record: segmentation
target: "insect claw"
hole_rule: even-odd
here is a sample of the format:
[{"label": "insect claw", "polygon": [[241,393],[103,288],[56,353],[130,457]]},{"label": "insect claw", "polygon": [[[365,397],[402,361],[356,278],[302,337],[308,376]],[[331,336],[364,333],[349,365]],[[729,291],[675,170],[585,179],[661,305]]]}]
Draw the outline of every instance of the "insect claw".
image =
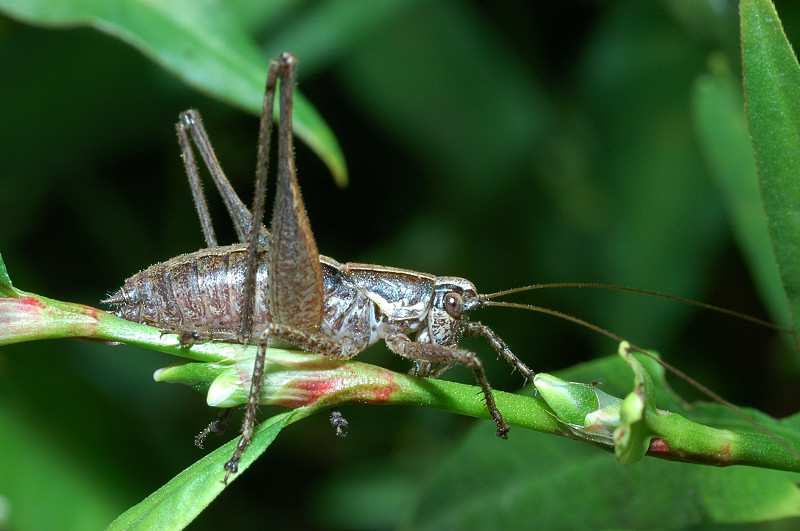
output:
[{"label": "insect claw", "polygon": [[336,428],[336,435],[341,438],[345,438],[347,435],[346,429],[348,426],[347,420],[343,417],[338,408],[332,408],[331,410],[330,419],[331,425]]},{"label": "insect claw", "polygon": [[203,443],[207,435],[214,433],[218,435],[223,433],[225,431],[227,424],[233,413],[233,409],[226,409],[217,419],[213,421],[195,437],[195,444],[198,448],[203,449]]},{"label": "insect claw", "polygon": [[199,339],[197,332],[182,331],[177,334],[180,336],[180,345],[186,347],[184,346],[189,346],[193,344],[195,340]]},{"label": "insect claw", "polygon": [[504,423],[501,424],[503,425],[498,425],[498,430],[497,428],[496,435],[499,437],[503,439],[507,439],[508,438],[507,434],[510,430],[510,426],[509,426]]},{"label": "insect claw", "polygon": [[238,467],[239,457],[232,457],[229,461],[225,463],[223,468],[226,470],[225,476],[221,482],[227,486],[230,475],[238,472]]}]

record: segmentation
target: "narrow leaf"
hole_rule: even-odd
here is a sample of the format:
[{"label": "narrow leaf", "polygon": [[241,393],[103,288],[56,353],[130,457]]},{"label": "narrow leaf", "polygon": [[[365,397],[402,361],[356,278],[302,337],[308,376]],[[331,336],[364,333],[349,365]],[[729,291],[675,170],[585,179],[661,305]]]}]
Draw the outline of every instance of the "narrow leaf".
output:
[{"label": "narrow leaf", "polygon": [[745,116],[741,82],[720,53],[709,58],[709,73],[699,76],[693,88],[693,115],[695,131],[716,184],[722,195],[736,240],[762,296],[776,322],[788,325],[789,319],[785,293],[773,252],[768,230],[767,218],[761,198],[756,167]]},{"label": "narrow leaf", "polygon": [[[224,474],[223,466],[231,456],[238,442],[237,437],[187,468],[166,484],[144,500],[121,515],[109,525],[109,529],[179,529],[187,526],[226,488],[222,481]],[[230,475],[229,482],[233,481],[268,448],[286,424],[291,422],[294,411],[289,411],[275,416],[259,425],[248,449],[243,455],[239,465],[239,474]]]},{"label": "narrow leaf", "polygon": [[800,209],[800,67],[791,46],[787,40],[776,11],[770,0],[742,0],[741,5],[741,32],[746,104],[746,111],[772,243],[788,299],[793,324],[800,314],[800,241],[800,218],[797,214]]},{"label": "narrow leaf", "polygon": [[[152,2],[140,0],[122,0],[111,2],[100,0],[86,0],[79,2],[53,2],[46,0],[0,0],[0,11],[25,22],[54,27],[89,26],[128,43],[192,86],[213,96],[256,114],[260,114],[268,62],[271,57],[260,50],[252,38],[238,22],[224,2],[195,2],[187,0]],[[346,184],[347,172],[343,153],[331,130],[310,103],[299,94],[295,92],[294,131],[326,163],[340,187]],[[272,50],[271,55],[290,50]],[[302,76],[302,56],[299,61]]]},{"label": "narrow leaf", "polygon": [[620,464],[624,465],[631,464],[640,460],[647,454],[650,446],[652,432],[648,424],[651,416],[656,415],[655,392],[653,386],[653,382],[648,373],[635,357],[631,355],[630,345],[626,342],[622,342],[618,351],[619,355],[624,359],[634,373],[634,388],[624,399],[620,412],[620,425],[614,432],[615,453]]},{"label": "narrow leaf", "polygon": [[12,284],[9,276],[4,262],[2,258],[2,254],[0,254],[0,296],[5,297],[18,297],[19,294]]}]

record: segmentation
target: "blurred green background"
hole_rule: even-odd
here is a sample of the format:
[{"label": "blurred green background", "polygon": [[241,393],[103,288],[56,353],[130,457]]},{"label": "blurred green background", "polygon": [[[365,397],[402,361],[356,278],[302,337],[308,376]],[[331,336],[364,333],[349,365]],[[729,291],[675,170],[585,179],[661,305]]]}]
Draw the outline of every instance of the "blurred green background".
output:
[{"label": "blurred green background", "polygon": [[[779,305],[767,312],[733,236],[692,111],[693,92],[712,62],[739,82],[738,2],[722,0],[570,2],[341,2],[283,1],[266,7],[246,2],[230,7],[233,18],[257,40],[267,59],[286,49],[299,57],[299,87],[333,129],[347,158],[351,185],[338,190],[323,164],[302,143],[297,146],[298,174],[320,251],[339,260],[369,262],[469,278],[484,292],[541,282],[576,281],[619,284],[685,296],[773,320],[784,319]],[[55,30],[28,26],[0,15],[0,250],[16,287],[50,297],[95,305],[130,275],[151,264],[204,246],[172,128],[180,110],[200,109],[222,165],[246,202],[250,202],[258,118],[197,92],[128,45],[92,29]],[[204,454],[192,446],[192,437],[216,415],[190,389],[153,383],[152,371],[174,360],[151,351],[62,340],[0,348],[0,490],[27,494],[10,502],[18,526],[87,528],[105,524]],[[339,441],[324,417],[298,424],[281,434],[273,448],[200,517],[199,526],[242,525],[268,517],[271,526],[369,528],[419,525],[414,508],[428,478],[472,428],[491,454],[504,452],[491,424],[423,409],[344,407],[351,436]],[[796,353],[774,332],[672,302],[614,292],[579,289],[535,292],[519,299],[571,313],[651,349],[729,399],[782,417],[798,410]],[[617,350],[613,341],[554,318],[513,310],[487,309],[474,317],[491,326],[534,371],[555,371]],[[522,383],[485,343],[469,343],[485,358],[490,381],[497,389],[517,390]],[[800,3],[776,1],[790,41],[800,42]],[[399,370],[408,368],[379,345],[361,358]],[[219,201],[212,204],[221,241],[235,238]],[[446,376],[471,383],[469,371],[456,367]],[[741,146],[722,157],[741,157]],[[514,506],[502,508],[513,523]],[[0,529],[5,504],[0,496]]]}]

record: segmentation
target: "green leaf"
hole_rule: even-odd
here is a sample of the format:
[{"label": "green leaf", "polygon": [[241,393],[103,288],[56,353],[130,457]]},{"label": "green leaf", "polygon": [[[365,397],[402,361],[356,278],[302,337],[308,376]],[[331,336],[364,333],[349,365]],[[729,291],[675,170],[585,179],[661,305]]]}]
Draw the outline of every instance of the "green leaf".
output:
[{"label": "green leaf", "polygon": [[621,467],[612,456],[597,451],[585,445],[567,444],[557,439],[526,431],[516,433],[501,450],[477,430],[473,430],[460,448],[451,452],[422,489],[409,528],[436,529],[520,528],[532,522],[542,529],[612,528],[617,529],[682,528],[718,522],[736,523],[756,522],[800,516],[800,493],[795,484],[797,474],[743,467],[719,468],[683,465],[660,460],[646,459],[627,467]]},{"label": "green leaf", "polygon": [[[0,0],[0,10],[25,22],[56,27],[90,26],[130,44],[193,87],[253,113],[260,115],[268,62],[271,56],[286,50],[274,50],[268,55],[261,51],[226,4],[215,2],[195,2],[188,0],[149,2],[138,0],[123,0],[112,2],[100,0],[86,0],[79,2],[53,2],[46,0]],[[340,187],[347,183],[347,171],[343,153],[333,133],[315,109],[303,96],[295,92],[294,131],[326,163]],[[298,74],[302,76],[302,57]]]},{"label": "green leaf", "polygon": [[800,218],[796,215],[800,208],[800,67],[784,32],[771,0],[742,0],[741,5],[741,29],[746,105],[746,110],[772,243],[788,299],[793,324],[800,314],[800,241]]},{"label": "green leaf", "polygon": [[618,352],[634,373],[634,388],[624,399],[620,412],[620,426],[614,431],[615,453],[620,464],[625,465],[631,464],[642,459],[648,451],[653,433],[648,424],[650,417],[658,415],[656,408],[655,394],[652,380],[645,369],[631,353],[630,346],[627,342],[621,342]]},{"label": "green leaf", "polygon": [[[170,481],[144,500],[121,515],[109,525],[109,529],[175,529],[184,528],[196,518],[225,488],[222,480],[225,474],[223,466],[230,458],[238,442],[238,437],[187,468]],[[250,445],[239,463],[239,473],[230,475],[229,482],[235,481],[243,471],[269,447],[285,425],[305,416],[296,414],[296,410],[279,414],[265,421],[258,426]]]},{"label": "green leaf", "polygon": [[579,425],[583,425],[586,417],[600,408],[601,401],[598,396],[598,389],[593,386],[568,382],[545,373],[538,373],[534,379],[534,385],[537,391],[560,419],[567,423]]},{"label": "green leaf", "polygon": [[762,296],[774,319],[781,323],[789,323],[785,293],[774,256],[767,226],[767,219],[758,185],[758,177],[745,116],[741,82],[734,74],[723,55],[715,54],[708,59],[710,73],[699,76],[693,88],[693,115],[695,129],[713,177],[724,199],[735,237]]},{"label": "green leaf", "polygon": [[0,254],[0,296],[9,297],[18,297],[19,295],[18,291],[13,287],[4,262],[2,258],[2,254]]}]

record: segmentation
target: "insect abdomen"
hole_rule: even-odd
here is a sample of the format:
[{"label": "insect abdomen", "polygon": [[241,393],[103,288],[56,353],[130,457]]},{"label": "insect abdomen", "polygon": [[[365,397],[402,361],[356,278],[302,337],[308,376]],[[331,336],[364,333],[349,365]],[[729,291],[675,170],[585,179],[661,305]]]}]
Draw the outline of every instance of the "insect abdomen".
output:
[{"label": "insect abdomen", "polygon": [[[115,314],[127,320],[148,324],[170,332],[189,333],[200,339],[234,339],[239,335],[247,246],[239,244],[230,246],[211,248],[184,255],[153,265],[127,279],[122,288],[103,302],[117,306]],[[255,335],[266,321],[268,313],[266,248],[258,257],[259,263],[256,284],[256,299],[253,318],[253,331]]]}]

